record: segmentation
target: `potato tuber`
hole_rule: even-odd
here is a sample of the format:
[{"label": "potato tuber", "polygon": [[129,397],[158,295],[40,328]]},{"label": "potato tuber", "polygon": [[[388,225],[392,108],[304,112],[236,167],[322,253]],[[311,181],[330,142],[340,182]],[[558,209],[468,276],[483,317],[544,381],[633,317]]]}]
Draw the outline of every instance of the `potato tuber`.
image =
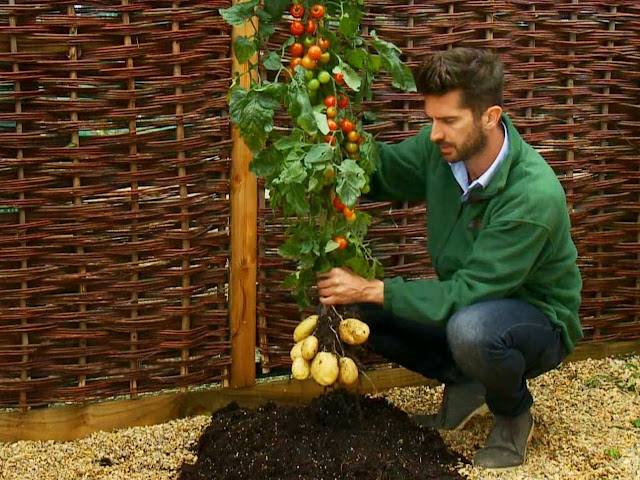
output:
[{"label": "potato tuber", "polygon": [[338,380],[340,384],[346,385],[350,385],[354,383],[358,380],[359,372],[357,367],[355,363],[351,358],[347,357],[341,357],[339,360],[339,375]]},{"label": "potato tuber", "polygon": [[338,358],[335,354],[327,352],[321,352],[316,355],[311,364],[311,375],[317,383],[323,386],[328,386],[333,384],[337,380],[339,373]]},{"label": "potato tuber", "polygon": [[295,360],[297,358],[302,357],[302,347],[303,341],[298,341],[293,347],[290,352],[290,354],[291,360]]},{"label": "potato tuber", "polygon": [[308,361],[301,357],[297,357],[293,362],[291,367],[293,377],[298,380],[304,380],[308,378],[310,374],[310,366]]},{"label": "potato tuber", "polygon": [[359,345],[363,343],[368,339],[370,332],[369,326],[365,323],[355,318],[348,318],[341,321],[338,329],[340,338],[346,343],[350,345]]},{"label": "potato tuber", "polygon": [[304,339],[313,333],[316,327],[318,321],[319,315],[311,315],[299,323],[294,332],[293,338],[295,342],[299,342],[299,341]]},{"label": "potato tuber", "polygon": [[306,338],[302,341],[301,352],[302,357],[306,360],[311,361],[316,355],[318,351],[319,343],[318,338],[312,335]]}]

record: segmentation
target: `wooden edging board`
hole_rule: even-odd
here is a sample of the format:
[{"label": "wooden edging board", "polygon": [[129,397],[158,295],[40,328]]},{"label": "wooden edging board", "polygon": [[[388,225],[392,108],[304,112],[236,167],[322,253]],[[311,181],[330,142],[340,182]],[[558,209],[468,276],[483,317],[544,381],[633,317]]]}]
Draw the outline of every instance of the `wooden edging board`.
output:
[{"label": "wooden edging board", "polygon": [[[250,387],[238,388],[219,388],[181,393],[157,394],[130,399],[88,403],[83,405],[65,406],[29,410],[25,412],[15,411],[0,413],[0,442],[10,442],[22,440],[54,440],[63,441],[81,438],[97,431],[105,431],[136,426],[146,426],[195,415],[208,414],[234,401],[245,407],[255,407],[270,401],[297,403],[306,403],[323,393],[324,389],[311,380],[301,382],[288,379],[260,382]],[[361,376],[359,383],[351,389],[364,394],[401,386],[436,385],[435,381],[427,379],[418,374],[402,368],[390,368],[365,372],[367,377]],[[566,361],[571,362],[590,358],[594,359],[640,352],[640,340],[580,345]]]}]

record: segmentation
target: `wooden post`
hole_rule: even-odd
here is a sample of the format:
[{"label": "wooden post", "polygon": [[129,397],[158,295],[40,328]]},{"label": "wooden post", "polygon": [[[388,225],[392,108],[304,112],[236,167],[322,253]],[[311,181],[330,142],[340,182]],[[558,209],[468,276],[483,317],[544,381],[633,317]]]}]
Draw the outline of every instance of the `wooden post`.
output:
[{"label": "wooden post", "polygon": [[[252,159],[252,153],[240,137],[238,129],[233,127],[233,138],[231,180],[230,188],[231,192],[231,265],[229,291],[230,326],[231,342],[231,354],[232,360],[230,382],[230,387],[241,387],[253,385],[255,381],[256,316],[257,240],[257,179],[249,172],[249,164]],[[232,42],[238,36],[250,36],[255,32],[250,22],[241,27],[234,27],[232,33]],[[232,53],[234,76],[237,71],[241,75],[248,70],[248,64],[239,64]],[[239,82],[242,87],[250,88],[250,75],[244,75]],[[242,3],[242,0],[234,0],[233,4]],[[254,56],[253,63],[258,58]]]}]

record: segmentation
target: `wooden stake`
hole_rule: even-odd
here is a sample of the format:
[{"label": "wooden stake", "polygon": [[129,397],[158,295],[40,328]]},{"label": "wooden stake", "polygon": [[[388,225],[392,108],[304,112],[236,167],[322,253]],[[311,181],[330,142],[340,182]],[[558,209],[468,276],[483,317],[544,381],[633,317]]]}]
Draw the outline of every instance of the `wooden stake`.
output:
[{"label": "wooden stake", "polygon": [[[232,166],[231,173],[231,265],[229,289],[230,328],[231,338],[231,355],[232,356],[230,387],[241,387],[253,385],[255,381],[256,315],[257,241],[257,179],[249,172],[249,165],[252,159],[252,153],[240,137],[238,129],[234,127],[233,132]],[[254,32],[254,26],[249,22],[241,27],[234,27],[232,33],[232,41],[239,36],[251,36]],[[248,63],[239,64],[232,52],[233,66],[233,73],[244,74],[248,69]],[[250,88],[250,75],[243,75],[238,83],[243,87]],[[241,0],[234,0],[233,4],[242,3]],[[250,60],[257,61],[257,56]]]}]

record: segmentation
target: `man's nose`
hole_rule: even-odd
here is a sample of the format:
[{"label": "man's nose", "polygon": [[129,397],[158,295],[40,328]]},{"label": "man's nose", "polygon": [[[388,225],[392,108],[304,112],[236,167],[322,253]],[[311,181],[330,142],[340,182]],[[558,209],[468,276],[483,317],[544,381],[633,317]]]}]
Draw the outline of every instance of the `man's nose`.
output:
[{"label": "man's nose", "polygon": [[431,132],[430,139],[432,142],[436,142],[440,141],[444,139],[444,136],[442,131],[438,125],[434,122],[433,121]]}]

